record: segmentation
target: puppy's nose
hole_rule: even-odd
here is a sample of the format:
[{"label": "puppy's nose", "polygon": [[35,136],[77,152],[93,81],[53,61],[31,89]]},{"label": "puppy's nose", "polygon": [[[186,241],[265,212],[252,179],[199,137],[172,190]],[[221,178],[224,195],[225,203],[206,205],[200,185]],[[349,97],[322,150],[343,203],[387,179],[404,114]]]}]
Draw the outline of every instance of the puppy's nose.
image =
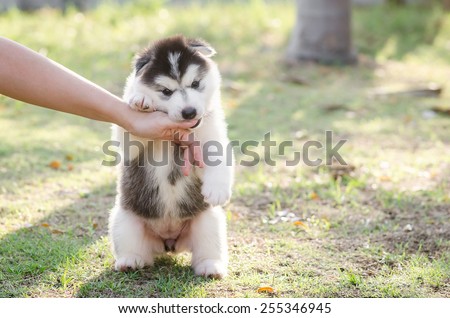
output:
[{"label": "puppy's nose", "polygon": [[193,107],[187,106],[189,107],[184,108],[181,113],[183,118],[187,120],[192,119],[197,115],[197,112],[195,108]]}]

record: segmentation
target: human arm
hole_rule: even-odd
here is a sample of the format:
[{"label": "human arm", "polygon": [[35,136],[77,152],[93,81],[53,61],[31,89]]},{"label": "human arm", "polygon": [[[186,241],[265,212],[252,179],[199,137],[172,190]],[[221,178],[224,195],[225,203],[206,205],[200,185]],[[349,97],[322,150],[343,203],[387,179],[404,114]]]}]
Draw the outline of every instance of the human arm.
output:
[{"label": "human arm", "polygon": [[0,36],[0,94],[28,103],[101,121],[115,123],[135,135],[155,139],[172,139],[175,132],[180,130],[182,137],[188,133],[187,129],[195,125],[196,121],[175,122],[171,121],[166,114],[158,112],[150,113],[144,113],[133,110],[122,100],[109,92],[59,64],[11,40]]}]

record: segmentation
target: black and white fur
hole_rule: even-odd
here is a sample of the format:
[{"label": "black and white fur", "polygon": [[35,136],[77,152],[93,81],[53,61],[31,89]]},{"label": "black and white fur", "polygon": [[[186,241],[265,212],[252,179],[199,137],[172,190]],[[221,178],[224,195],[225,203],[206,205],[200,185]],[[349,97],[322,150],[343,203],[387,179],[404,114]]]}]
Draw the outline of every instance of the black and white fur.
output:
[{"label": "black and white fur", "polygon": [[[162,141],[151,141],[151,147],[146,147],[144,153],[140,153],[138,147],[130,147],[130,157],[120,168],[116,201],[115,206],[111,212],[109,229],[115,257],[115,269],[121,271],[140,268],[146,265],[152,265],[156,257],[166,252],[192,251],[192,267],[197,275],[220,278],[226,276],[228,261],[225,214],[221,206],[230,199],[233,179],[233,167],[224,155],[228,142],[226,125],[220,99],[220,76],[217,65],[209,58],[215,54],[215,50],[203,41],[187,39],[181,36],[177,36],[158,41],[137,55],[134,66],[134,70],[127,80],[124,97],[131,107],[143,111],[163,111],[174,121],[197,118],[198,122],[192,130],[201,146],[209,141],[221,142],[224,152],[220,165],[201,168],[194,167],[189,176],[184,176],[174,159],[182,150],[175,144],[167,150]],[[162,166],[151,166],[146,158],[150,151],[155,161],[163,158],[163,153],[169,151],[169,164]],[[113,126],[113,139],[120,142],[123,157],[124,130],[117,126]],[[131,135],[129,139],[139,141],[147,146],[148,141]]]}]

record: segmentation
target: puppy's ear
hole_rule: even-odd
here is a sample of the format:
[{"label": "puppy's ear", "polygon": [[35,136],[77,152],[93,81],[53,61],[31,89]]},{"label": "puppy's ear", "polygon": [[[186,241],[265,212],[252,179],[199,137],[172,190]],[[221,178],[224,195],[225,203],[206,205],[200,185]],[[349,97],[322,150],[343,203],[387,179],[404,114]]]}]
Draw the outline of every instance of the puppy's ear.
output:
[{"label": "puppy's ear", "polygon": [[211,57],[215,55],[216,51],[211,45],[204,41],[200,39],[188,39],[187,42],[189,46],[189,47],[193,49],[201,54],[206,57]]},{"label": "puppy's ear", "polygon": [[137,55],[135,58],[134,62],[134,66],[136,74],[146,65],[151,61],[151,57],[147,55]]}]

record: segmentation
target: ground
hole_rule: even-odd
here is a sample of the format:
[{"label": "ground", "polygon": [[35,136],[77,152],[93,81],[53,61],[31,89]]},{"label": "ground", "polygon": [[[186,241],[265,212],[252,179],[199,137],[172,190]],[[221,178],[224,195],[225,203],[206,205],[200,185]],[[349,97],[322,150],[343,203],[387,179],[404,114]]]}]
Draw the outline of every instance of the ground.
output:
[{"label": "ground", "polygon": [[[450,297],[450,118],[446,112],[449,107],[450,44],[446,36],[450,30],[450,16],[437,7],[375,8],[354,8],[352,29],[360,63],[353,66],[332,65],[322,66],[311,63],[283,65],[283,57],[294,22],[293,3],[265,4],[259,0],[247,4],[214,4],[183,7],[130,5],[120,8],[109,5],[87,12],[43,10],[33,14],[16,11],[1,14],[0,25],[4,35],[27,45],[120,95],[134,52],[153,39],[178,33],[204,38],[218,50],[217,60],[223,75],[223,97],[231,139],[243,142],[249,140],[262,141],[268,131],[276,141],[293,141],[293,147],[283,156],[274,155],[276,166],[261,161],[254,167],[237,165],[233,199],[226,207],[230,255],[229,277],[220,281],[195,277],[189,266],[189,255],[162,258],[153,267],[130,273],[115,273],[107,233],[107,220],[115,195],[115,169],[100,164],[108,157],[101,151],[110,134],[109,125],[42,109],[0,96],[0,297],[413,297]],[[311,167],[302,162],[292,167],[285,164],[307,141],[316,140],[325,143],[326,130],[333,133],[333,147],[341,140],[347,140],[338,152],[347,165],[326,165],[324,149],[311,153],[311,157],[323,159],[323,165]],[[399,93],[428,86],[432,83],[434,88],[419,92]],[[238,163],[249,158],[236,147]],[[260,293],[257,288],[271,286],[273,293]]]}]

